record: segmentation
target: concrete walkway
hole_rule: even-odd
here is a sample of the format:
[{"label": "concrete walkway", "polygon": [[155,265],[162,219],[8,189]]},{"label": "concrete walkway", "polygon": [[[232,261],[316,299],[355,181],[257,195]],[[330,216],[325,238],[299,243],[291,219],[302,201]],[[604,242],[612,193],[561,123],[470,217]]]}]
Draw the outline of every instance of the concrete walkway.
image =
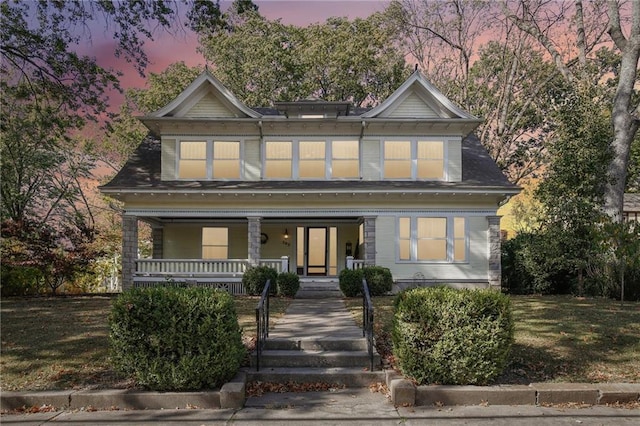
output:
[{"label": "concrete walkway", "polygon": [[337,338],[335,339],[346,338],[352,339],[363,338],[362,329],[357,326],[353,317],[341,299],[335,298],[326,299],[294,299],[288,307],[284,315],[276,321],[270,328],[269,339],[292,339],[297,338],[301,340],[310,339]]}]

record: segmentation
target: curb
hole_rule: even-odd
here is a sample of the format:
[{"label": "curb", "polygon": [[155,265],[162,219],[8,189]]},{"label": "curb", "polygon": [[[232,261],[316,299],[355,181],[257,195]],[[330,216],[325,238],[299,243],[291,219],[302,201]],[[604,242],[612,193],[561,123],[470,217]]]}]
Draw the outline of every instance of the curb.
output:
[{"label": "curb", "polygon": [[[640,400],[640,384],[613,384],[609,383],[595,384],[573,383],[533,383],[529,385],[461,386],[434,385],[418,386],[395,371],[387,370],[385,374],[385,380],[391,394],[391,401],[395,406],[462,405],[541,405],[571,403],[595,405],[636,402]],[[17,410],[27,407],[39,407],[47,405],[60,409],[78,409],[89,407],[96,410],[106,410],[123,409],[130,410],[191,408],[216,409],[239,409],[244,407],[246,398],[246,373],[240,372],[229,382],[223,385],[220,390],[196,392],[161,392],[130,390],[43,391],[39,392],[3,392],[0,396],[0,410],[5,411]]]},{"label": "curb", "polygon": [[571,403],[581,404],[598,405],[635,402],[640,401],[640,384],[618,384],[604,383],[600,384],[570,383],[533,383],[529,385],[464,386],[435,385],[417,386],[411,381],[406,379],[395,371],[387,371],[386,378],[386,384],[390,390],[392,403],[396,406],[461,405],[478,405],[482,404],[497,405],[541,405]]}]

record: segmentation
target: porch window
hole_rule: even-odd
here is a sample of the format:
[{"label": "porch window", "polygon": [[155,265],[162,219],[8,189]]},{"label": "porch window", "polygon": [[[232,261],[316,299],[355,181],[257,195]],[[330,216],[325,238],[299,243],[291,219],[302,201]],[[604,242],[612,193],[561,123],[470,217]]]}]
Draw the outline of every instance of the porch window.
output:
[{"label": "porch window", "polygon": [[224,227],[204,227],[202,230],[202,259],[228,259],[228,228]]},{"label": "porch window", "polygon": [[332,154],[331,158],[332,162],[331,178],[357,178],[360,176],[359,165],[359,146],[358,141],[338,140],[333,140],[331,146]]},{"label": "porch window", "polygon": [[398,222],[398,261],[434,262],[465,262],[467,258],[467,249],[468,243],[466,225],[466,218],[462,217],[399,217]]},{"label": "porch window", "polygon": [[213,178],[226,179],[240,179],[240,143],[237,141],[214,141],[213,146]]},{"label": "porch window", "polygon": [[267,178],[275,178],[290,179],[292,176],[292,142],[282,141],[267,141],[265,144],[265,167],[264,176]]},{"label": "porch window", "polygon": [[207,141],[181,141],[179,147],[179,154],[178,177],[181,179],[207,179]]},{"label": "porch window", "polygon": [[326,162],[325,141],[299,141],[299,161],[298,165],[299,169],[299,177],[302,179],[324,179],[326,174],[325,167]]}]

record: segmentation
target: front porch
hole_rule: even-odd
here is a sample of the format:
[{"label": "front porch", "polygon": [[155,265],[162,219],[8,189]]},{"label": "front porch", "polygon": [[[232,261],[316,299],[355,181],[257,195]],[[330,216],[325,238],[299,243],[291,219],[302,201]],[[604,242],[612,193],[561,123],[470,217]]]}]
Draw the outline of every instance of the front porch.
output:
[{"label": "front porch", "polygon": [[[291,219],[252,217],[245,218],[189,219],[134,217],[124,215],[123,288],[152,286],[161,283],[172,282],[211,287],[222,288],[235,294],[243,294],[242,275],[250,266],[268,266],[279,272],[293,272],[300,276],[302,283],[311,282],[319,283],[327,279],[336,285],[339,272],[344,269],[356,269],[375,264],[375,256],[366,257],[367,247],[373,253],[374,241],[367,242],[364,237],[367,220],[360,218]],[[151,224],[152,258],[138,258],[138,220]]]}]

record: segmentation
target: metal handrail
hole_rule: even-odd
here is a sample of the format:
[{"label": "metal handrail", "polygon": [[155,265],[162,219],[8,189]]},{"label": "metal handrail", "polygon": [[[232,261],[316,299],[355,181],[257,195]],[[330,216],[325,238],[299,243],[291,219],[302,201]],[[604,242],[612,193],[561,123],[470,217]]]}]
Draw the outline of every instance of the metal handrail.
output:
[{"label": "metal handrail", "polygon": [[270,290],[271,280],[268,279],[262,292],[260,300],[256,307],[257,336],[256,347],[256,371],[259,371],[260,365],[260,361],[265,342],[269,334],[269,312]]},{"label": "metal handrail", "polygon": [[373,334],[374,314],[374,308],[372,302],[368,285],[366,279],[363,278],[363,337],[366,337],[368,352],[370,360],[370,371],[374,371],[374,338]]}]

